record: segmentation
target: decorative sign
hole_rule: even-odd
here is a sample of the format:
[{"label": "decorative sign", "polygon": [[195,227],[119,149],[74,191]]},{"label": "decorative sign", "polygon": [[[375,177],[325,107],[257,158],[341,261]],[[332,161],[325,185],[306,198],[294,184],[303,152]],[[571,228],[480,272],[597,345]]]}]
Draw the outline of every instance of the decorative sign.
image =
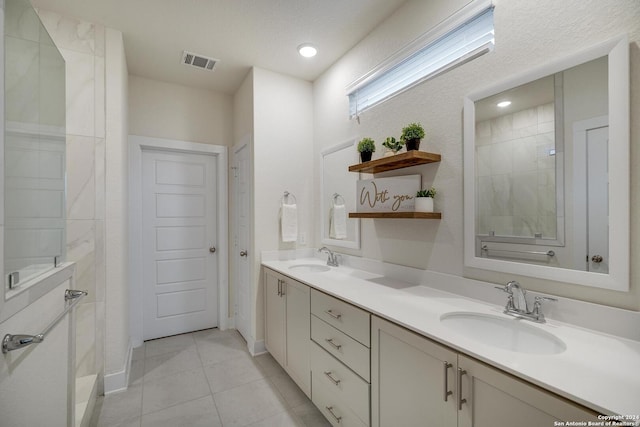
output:
[{"label": "decorative sign", "polygon": [[395,177],[364,180],[357,181],[357,212],[406,212],[414,210],[416,193],[420,190],[421,180],[421,175],[409,175]]}]

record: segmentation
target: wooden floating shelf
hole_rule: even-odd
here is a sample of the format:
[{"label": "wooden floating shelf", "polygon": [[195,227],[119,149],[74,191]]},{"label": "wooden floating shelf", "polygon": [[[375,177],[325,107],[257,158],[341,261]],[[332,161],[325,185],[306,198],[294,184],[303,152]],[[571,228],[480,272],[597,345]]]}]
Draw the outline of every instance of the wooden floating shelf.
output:
[{"label": "wooden floating shelf", "polygon": [[353,212],[349,214],[349,218],[396,218],[419,219],[441,219],[441,212]]},{"label": "wooden floating shelf", "polygon": [[413,150],[404,153],[382,158],[367,162],[349,166],[349,172],[377,173],[419,165],[437,162],[441,162],[441,155],[417,150]]}]

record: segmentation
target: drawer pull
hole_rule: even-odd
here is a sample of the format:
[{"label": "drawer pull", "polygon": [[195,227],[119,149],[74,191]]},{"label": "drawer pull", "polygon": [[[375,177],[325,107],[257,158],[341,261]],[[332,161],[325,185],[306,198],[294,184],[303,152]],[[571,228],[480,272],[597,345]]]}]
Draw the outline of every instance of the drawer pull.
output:
[{"label": "drawer pull", "polygon": [[342,316],[341,314],[337,314],[335,313],[330,309],[328,310],[326,310],[325,313],[337,320],[340,320]]},{"label": "drawer pull", "polygon": [[446,361],[444,361],[443,369],[444,373],[444,395],[443,393],[444,401],[447,402],[448,400],[448,396],[452,395],[453,391],[448,390],[448,369],[454,366],[450,363]]},{"label": "drawer pull", "polygon": [[341,380],[337,379],[334,378],[331,371],[328,371],[324,372],[325,376],[335,385],[337,386],[340,384]]},{"label": "drawer pull", "polygon": [[457,371],[457,378],[458,400],[458,410],[462,411],[462,405],[467,402],[467,398],[463,399],[462,396],[462,376],[467,374],[467,371],[459,367]]},{"label": "drawer pull", "polygon": [[340,350],[342,346],[343,345],[334,343],[333,338],[329,338],[331,339],[325,339],[325,341],[331,345],[331,346],[337,350]]},{"label": "drawer pull", "polygon": [[325,407],[336,421],[337,423],[341,423],[342,416],[337,416],[333,411],[333,406],[325,406]]}]

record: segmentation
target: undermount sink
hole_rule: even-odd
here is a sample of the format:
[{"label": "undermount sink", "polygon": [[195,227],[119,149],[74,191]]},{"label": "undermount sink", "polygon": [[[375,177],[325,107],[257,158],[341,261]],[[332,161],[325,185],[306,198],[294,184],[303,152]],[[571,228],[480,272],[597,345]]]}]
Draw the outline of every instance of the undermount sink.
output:
[{"label": "undermount sink", "polygon": [[566,344],[555,335],[523,322],[528,322],[522,319],[501,317],[487,314],[468,312],[453,312],[442,315],[440,320],[443,325],[460,334],[482,343],[510,351],[522,353],[548,355],[561,353],[566,350]]},{"label": "undermount sink", "polygon": [[327,265],[313,264],[298,264],[289,267],[290,270],[294,270],[304,272],[310,272],[308,273],[317,272],[325,272],[330,270],[330,267],[326,266]]}]

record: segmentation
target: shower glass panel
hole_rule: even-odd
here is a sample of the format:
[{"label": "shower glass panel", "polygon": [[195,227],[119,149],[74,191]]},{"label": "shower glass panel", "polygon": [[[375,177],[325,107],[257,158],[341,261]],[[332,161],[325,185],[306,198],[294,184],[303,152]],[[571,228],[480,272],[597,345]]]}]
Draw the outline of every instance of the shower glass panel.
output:
[{"label": "shower glass panel", "polygon": [[5,0],[4,40],[4,105],[4,213],[5,217],[4,250],[4,267],[5,289],[18,291],[35,278],[54,267],[54,262],[64,262],[66,245],[65,168],[65,62],[28,0]]}]

